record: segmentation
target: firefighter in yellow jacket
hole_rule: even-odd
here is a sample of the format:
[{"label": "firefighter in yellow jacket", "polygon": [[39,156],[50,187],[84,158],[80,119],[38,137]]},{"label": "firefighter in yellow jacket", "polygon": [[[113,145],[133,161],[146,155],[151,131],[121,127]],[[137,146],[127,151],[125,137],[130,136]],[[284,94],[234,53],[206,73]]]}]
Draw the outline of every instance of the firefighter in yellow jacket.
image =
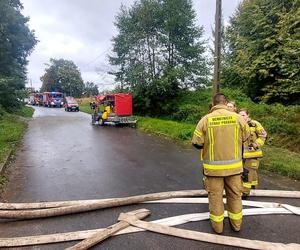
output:
[{"label": "firefighter in yellow jacket", "polygon": [[243,176],[243,191],[244,195],[248,195],[251,188],[255,188],[258,184],[258,177],[257,172],[259,165],[260,160],[263,156],[262,147],[264,144],[267,137],[267,134],[265,130],[259,122],[251,119],[247,110],[248,109],[241,109],[239,113],[244,119],[248,123],[250,130],[250,137],[246,142],[244,146],[244,151],[243,155],[244,161],[244,166],[245,170]]},{"label": "firefighter in yellow jacket", "polygon": [[242,192],[241,173],[243,172],[242,151],[243,142],[247,140],[250,134],[248,125],[241,116],[228,110],[226,97],[223,94],[219,93],[213,97],[213,106],[208,114],[200,120],[194,132],[192,142],[195,147],[200,149],[201,160],[203,161],[204,183],[205,188],[208,192],[210,218],[212,226],[215,232],[219,233],[223,232],[224,209],[223,198],[223,190],[225,189],[227,201],[227,208],[230,225],[234,231],[240,231],[242,220],[242,203],[241,198]]}]

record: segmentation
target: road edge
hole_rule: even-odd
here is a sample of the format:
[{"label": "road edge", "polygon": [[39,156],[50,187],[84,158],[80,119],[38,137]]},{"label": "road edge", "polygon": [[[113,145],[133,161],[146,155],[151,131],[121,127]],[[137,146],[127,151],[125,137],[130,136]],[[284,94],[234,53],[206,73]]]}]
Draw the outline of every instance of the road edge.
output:
[{"label": "road edge", "polygon": [[4,171],[6,167],[10,157],[12,154],[13,151],[14,150],[10,149],[6,156],[4,158],[4,162],[0,163],[0,175],[3,174]]}]

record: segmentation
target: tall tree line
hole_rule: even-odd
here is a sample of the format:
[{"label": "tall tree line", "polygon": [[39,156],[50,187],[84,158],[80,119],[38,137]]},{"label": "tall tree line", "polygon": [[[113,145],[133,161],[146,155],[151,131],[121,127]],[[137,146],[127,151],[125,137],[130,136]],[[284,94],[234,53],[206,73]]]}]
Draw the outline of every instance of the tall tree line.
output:
[{"label": "tall tree line", "polygon": [[179,89],[190,88],[197,88],[208,84],[208,69],[204,55],[205,47],[202,38],[204,28],[195,26],[195,19],[196,15],[190,0],[142,0],[136,2],[132,7],[128,9],[122,6],[120,11],[116,18],[115,24],[118,30],[118,35],[113,38],[113,48],[114,56],[110,56],[110,64],[117,66],[117,70],[111,73],[115,75],[120,90],[129,90],[134,92],[135,98],[135,105],[138,110],[143,113],[149,113],[149,111],[163,113],[168,101],[176,95]]},{"label": "tall tree line", "polygon": [[50,64],[48,64],[44,74],[41,78],[42,83],[41,92],[48,91],[55,91],[62,92],[69,96],[81,97],[84,91],[84,84],[81,75],[80,71],[74,62],[70,60],[60,59],[56,59],[50,58]]},{"label": "tall tree line", "polygon": [[42,83],[41,92],[49,92],[56,91],[61,92],[68,96],[80,97],[85,96],[98,95],[98,89],[97,85],[92,82],[88,82],[84,83],[79,69],[73,61],[64,59],[57,59],[51,58],[49,64],[46,64],[45,72],[41,78]]},{"label": "tall tree line", "polygon": [[33,31],[28,28],[28,24],[29,18],[23,16],[21,12],[23,7],[19,0],[1,0],[0,3],[0,105],[9,110],[18,106],[18,97],[22,89],[25,88],[27,57],[29,56],[37,42]]},{"label": "tall tree line", "polygon": [[222,78],[225,85],[233,87],[242,87],[251,98],[258,101],[264,101],[270,103],[279,102],[289,104],[300,104],[300,0],[244,0],[239,6],[232,18],[226,32],[227,52],[223,61],[223,73]]}]

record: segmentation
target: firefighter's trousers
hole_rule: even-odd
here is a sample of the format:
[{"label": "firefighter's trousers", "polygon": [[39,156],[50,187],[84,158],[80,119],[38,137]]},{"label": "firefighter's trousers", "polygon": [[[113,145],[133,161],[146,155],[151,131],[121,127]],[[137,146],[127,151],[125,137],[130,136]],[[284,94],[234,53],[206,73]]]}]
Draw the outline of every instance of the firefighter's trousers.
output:
[{"label": "firefighter's trousers", "polygon": [[254,158],[252,159],[245,159],[244,166],[244,168],[248,170],[248,177],[246,181],[244,179],[243,184],[243,193],[245,194],[249,194],[251,189],[252,188],[256,188],[256,187],[258,184],[258,176],[257,171],[260,163],[258,158]]},{"label": "firefighter's trousers", "polygon": [[241,175],[233,175],[235,176],[220,177],[216,177],[204,176],[204,184],[205,188],[208,193],[209,205],[210,218],[212,227],[216,233],[222,233],[223,231],[224,210],[223,197],[223,191],[225,187],[226,199],[226,207],[228,212],[228,216],[232,227],[234,231],[239,231],[241,227],[242,221],[242,199],[241,201],[242,190]]}]

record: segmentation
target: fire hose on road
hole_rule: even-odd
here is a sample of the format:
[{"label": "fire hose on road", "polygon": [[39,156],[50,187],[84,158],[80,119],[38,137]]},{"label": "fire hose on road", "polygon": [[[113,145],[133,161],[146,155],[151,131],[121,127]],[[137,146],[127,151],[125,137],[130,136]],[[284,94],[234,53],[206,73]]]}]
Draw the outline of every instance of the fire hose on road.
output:
[{"label": "fire hose on road", "polygon": [[[300,245],[296,244],[287,244],[250,240],[238,238],[204,233],[193,231],[174,228],[172,226],[178,225],[194,221],[206,220],[209,219],[209,213],[188,214],[166,218],[150,222],[146,222],[138,220],[132,220],[132,213],[120,216],[122,223],[115,224],[118,230],[101,229],[57,234],[9,238],[0,238],[0,247],[24,246],[29,245],[43,244],[79,240],[85,240],[92,245],[97,243],[101,240],[113,235],[136,232],[146,230],[170,235],[174,236],[220,244],[257,249],[268,249],[272,248],[281,249],[299,249]],[[75,207],[76,212],[81,212],[110,207],[126,205],[146,202],[151,203],[208,203],[207,198],[199,198],[199,196],[205,196],[208,194],[203,190],[193,190],[189,191],[181,191],[157,193],[121,198],[117,198],[97,200],[52,202],[30,203],[0,203],[0,218],[29,219],[29,215],[33,215],[33,218],[38,218],[42,211],[47,211],[41,215],[49,214],[53,216],[73,213],[69,209]],[[243,215],[276,214],[293,214],[300,215],[300,208],[290,205],[271,202],[250,201],[243,201],[243,205],[248,206],[259,207],[250,209],[243,209]],[[255,196],[290,197],[295,198],[300,198],[300,191],[294,191],[256,190],[252,190],[250,195]],[[66,210],[68,213],[53,213],[52,210],[57,211],[58,208],[60,212]],[[136,227],[123,228],[130,224]],[[88,249],[86,248],[70,248],[73,249]]]}]

